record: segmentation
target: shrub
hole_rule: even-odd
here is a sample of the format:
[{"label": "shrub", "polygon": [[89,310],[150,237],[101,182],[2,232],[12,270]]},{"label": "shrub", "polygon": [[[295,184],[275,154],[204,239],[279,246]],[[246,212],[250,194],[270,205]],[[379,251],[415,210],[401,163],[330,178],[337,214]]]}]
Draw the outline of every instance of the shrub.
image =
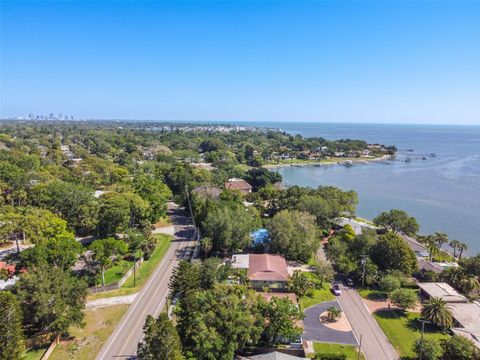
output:
[{"label": "shrub", "polygon": [[314,359],[319,360],[346,360],[347,358],[345,354],[326,353],[325,353],[316,354],[316,355]]}]

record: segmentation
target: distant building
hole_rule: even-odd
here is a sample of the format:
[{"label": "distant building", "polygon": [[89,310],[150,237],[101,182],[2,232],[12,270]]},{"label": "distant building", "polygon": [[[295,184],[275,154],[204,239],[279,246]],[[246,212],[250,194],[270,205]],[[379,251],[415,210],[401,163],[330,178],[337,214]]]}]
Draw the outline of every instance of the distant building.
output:
[{"label": "distant building", "polygon": [[239,191],[243,194],[247,194],[251,192],[252,191],[252,187],[249,183],[242,179],[232,178],[233,179],[229,179],[225,184],[224,183],[225,189],[231,190],[235,190]]},{"label": "distant building", "polygon": [[303,357],[300,357],[288,354],[277,351],[274,352],[270,352],[270,353],[255,355],[246,357],[241,357],[241,359],[248,360],[290,360],[307,359]]}]

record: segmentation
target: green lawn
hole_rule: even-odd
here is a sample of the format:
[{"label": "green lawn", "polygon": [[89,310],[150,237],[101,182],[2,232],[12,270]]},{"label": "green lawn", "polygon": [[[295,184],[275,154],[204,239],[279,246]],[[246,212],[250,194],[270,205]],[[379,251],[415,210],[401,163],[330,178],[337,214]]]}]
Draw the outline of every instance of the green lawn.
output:
[{"label": "green lawn", "polygon": [[304,310],[316,304],[328,301],[331,301],[335,299],[335,297],[332,293],[330,289],[330,285],[325,283],[322,289],[314,289],[312,296],[306,295],[300,298],[299,302],[301,310]]},{"label": "green lawn", "polygon": [[[357,347],[351,345],[347,345],[328,343],[322,343],[316,342],[313,344],[315,353],[326,353],[343,354],[347,356],[347,360],[358,360],[358,354]],[[365,359],[362,353],[359,359]]]},{"label": "green lawn", "polygon": [[88,296],[88,300],[92,300],[97,299],[118,296],[132,294],[139,291],[145,283],[153,271],[158,265],[170,246],[171,240],[171,236],[163,234],[156,234],[157,242],[157,246],[149,259],[144,261],[140,267],[136,272],[136,286],[133,285],[133,276],[130,276],[125,282],[121,288],[114,290],[95,294],[91,294]]},{"label": "green lawn", "polygon": [[[108,285],[116,282],[120,280],[125,274],[133,265],[133,261],[130,261],[122,260],[118,262],[114,266],[105,271],[105,285]],[[96,284],[101,285],[101,277]]]},{"label": "green lawn", "polygon": [[27,351],[25,355],[25,360],[40,360],[43,355],[48,348],[49,346],[49,344],[47,344],[41,347],[27,349]]},{"label": "green lawn", "polygon": [[385,300],[388,298],[388,294],[382,291],[370,289],[368,288],[362,288],[364,289],[359,289],[358,292],[362,298],[364,298],[370,300]]},{"label": "green lawn", "polygon": [[[415,313],[407,312],[404,316],[397,311],[382,310],[373,314],[385,334],[397,351],[402,357],[413,357],[412,344],[421,337],[421,326],[417,319],[420,317],[420,313]],[[436,328],[425,326],[425,338],[430,339],[444,339],[449,337],[449,335],[443,333],[435,329]]]}]

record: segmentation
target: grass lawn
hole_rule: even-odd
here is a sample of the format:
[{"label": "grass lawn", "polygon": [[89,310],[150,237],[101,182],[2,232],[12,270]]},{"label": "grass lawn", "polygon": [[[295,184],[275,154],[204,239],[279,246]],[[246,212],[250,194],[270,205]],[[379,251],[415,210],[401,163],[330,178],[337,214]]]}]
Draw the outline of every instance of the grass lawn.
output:
[{"label": "grass lawn", "polygon": [[138,292],[145,283],[153,271],[159,263],[169,248],[171,241],[171,236],[163,234],[154,235],[157,239],[157,246],[149,259],[143,262],[139,269],[136,272],[136,286],[133,285],[133,276],[130,276],[125,282],[121,288],[114,290],[101,293],[93,294],[88,295],[88,300],[92,300],[97,299],[131,294]]},{"label": "grass lawn", "polygon": [[[118,262],[114,266],[105,271],[105,285],[108,285],[118,281],[122,278],[125,274],[133,265],[133,261],[130,261],[122,260]],[[98,285],[101,285],[101,277],[98,281]]]},{"label": "grass lawn", "polygon": [[58,344],[49,360],[64,360],[68,359],[83,360],[87,360],[94,359],[103,344],[108,338],[128,308],[128,305],[118,305],[96,309],[92,309],[86,310],[86,326],[83,328],[71,327],[70,332],[72,339],[62,341]]},{"label": "grass lawn", "polygon": [[[417,320],[421,314],[408,312],[404,315],[402,315],[396,311],[383,310],[374,313],[374,316],[387,337],[399,354],[403,357],[414,357],[412,346],[416,340],[421,338],[421,325]],[[435,329],[436,328],[425,326],[425,338],[428,339],[437,339],[436,340],[448,338],[450,336]]]},{"label": "grass lawn", "polygon": [[47,344],[41,347],[27,349],[27,352],[25,354],[25,360],[40,360],[43,355],[49,346],[49,344]]},{"label": "grass lawn", "polygon": [[[324,343],[314,342],[313,346],[314,346],[315,353],[333,353],[338,355],[343,354],[347,356],[347,360],[358,360],[358,354],[357,347],[351,345],[347,345],[328,343]],[[359,359],[365,359],[362,353]]]},{"label": "grass lawn", "polygon": [[335,297],[332,293],[330,289],[330,284],[324,284],[322,289],[314,289],[311,297],[306,295],[300,298],[299,302],[301,310],[304,310],[316,304],[328,301],[331,301],[335,299]]},{"label": "grass lawn", "polygon": [[388,298],[388,294],[382,291],[370,289],[368,288],[362,288],[364,289],[359,289],[358,292],[362,298],[364,298],[370,300],[385,300]]}]

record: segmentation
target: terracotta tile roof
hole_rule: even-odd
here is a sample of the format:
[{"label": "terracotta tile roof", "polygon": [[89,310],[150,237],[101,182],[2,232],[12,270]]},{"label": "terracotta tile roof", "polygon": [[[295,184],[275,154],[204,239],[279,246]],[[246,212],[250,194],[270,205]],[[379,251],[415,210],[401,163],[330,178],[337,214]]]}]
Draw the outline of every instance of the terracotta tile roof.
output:
[{"label": "terracotta tile roof", "polygon": [[252,187],[249,183],[244,180],[240,179],[233,179],[223,184],[225,185],[225,189],[232,190],[240,190],[249,191],[253,188]]},{"label": "terracotta tile roof", "polygon": [[249,254],[249,263],[248,276],[249,280],[272,281],[288,281],[289,276],[285,259],[281,255],[261,254]]}]

